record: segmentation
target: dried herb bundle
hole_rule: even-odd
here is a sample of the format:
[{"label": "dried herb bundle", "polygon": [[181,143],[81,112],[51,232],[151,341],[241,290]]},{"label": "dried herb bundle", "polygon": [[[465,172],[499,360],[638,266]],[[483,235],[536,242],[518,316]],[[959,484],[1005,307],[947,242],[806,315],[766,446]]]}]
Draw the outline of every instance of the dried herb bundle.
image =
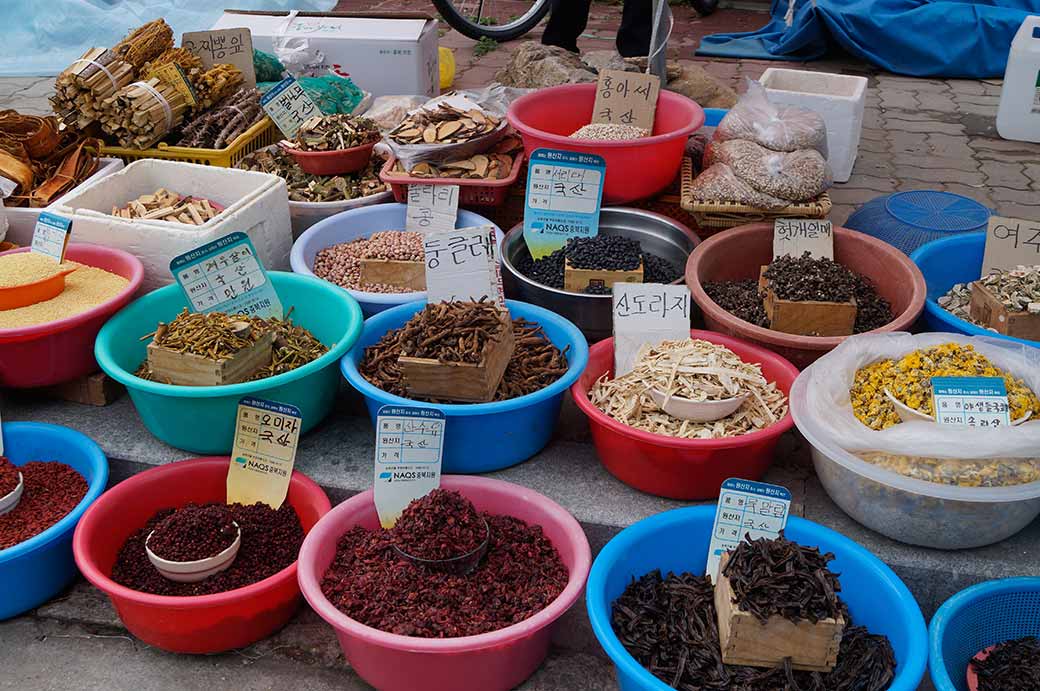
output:
[{"label": "dried herb bundle", "polygon": [[821,554],[817,548],[804,547],[786,539],[782,533],[777,539],[769,540],[764,538],[752,541],[743,540],[732,553],[723,573],[729,579],[738,609],[752,614],[764,624],[774,614],[792,621],[808,620],[814,623],[830,618],[848,617],[847,608],[837,595],[841,588],[837,575],[826,567],[834,557],[833,553]]},{"label": "dried herb bundle", "polygon": [[488,134],[499,126],[500,120],[494,116],[476,109],[465,111],[441,102],[436,108],[431,109],[421,108],[408,116],[397,127],[390,131],[389,136],[392,140],[400,144],[444,144],[465,142]]},{"label": "dried herb bundle", "polygon": [[122,147],[145,149],[159,141],[180,124],[190,107],[183,94],[171,84],[154,77],[131,83],[105,99],[100,106],[101,112],[100,119],[102,130],[116,139]]},{"label": "dried herb bundle", "polygon": [[504,329],[503,313],[497,304],[483,300],[479,302],[449,302],[430,304],[410,319],[401,329],[400,346],[402,355],[411,357],[435,359],[441,362],[468,363],[479,363],[484,357],[486,347],[493,341],[499,340]]},{"label": "dried herb bundle", "polygon": [[197,71],[201,73],[203,69],[203,64],[201,58],[185,48],[169,48],[153,60],[146,63],[141,67],[141,75],[148,75],[154,70],[166,64],[172,63],[176,64],[183,70],[186,75],[191,75],[193,71]]},{"label": "dried herb bundle", "polygon": [[346,114],[312,116],[301,125],[293,140],[294,146],[303,151],[328,151],[349,149],[378,141],[381,135],[375,122],[367,118]]},{"label": "dried herb bundle", "polygon": [[977,675],[979,691],[1036,691],[1040,686],[1040,640],[1033,636],[1026,637],[1004,642],[994,647],[985,660],[971,660],[970,665]]},{"label": "dried herb bundle", "polygon": [[142,25],[133,31],[111,49],[114,54],[135,68],[139,69],[169,49],[173,47],[173,30],[160,18]]},{"label": "dried herb bundle", "polygon": [[330,176],[320,176],[304,172],[291,155],[279,149],[257,151],[243,158],[236,167],[243,169],[275,174],[287,181],[289,201],[314,202],[326,202],[350,200],[386,191],[388,186],[379,179],[378,170],[383,161],[374,155],[368,167],[356,173]]},{"label": "dried herb bundle", "polygon": [[255,89],[242,89],[221,101],[217,106],[195,117],[182,127],[177,145],[198,148],[222,149],[230,145],[236,138],[266,116],[260,105],[259,92]]},{"label": "dried herb bundle", "polygon": [[292,307],[283,319],[270,318],[266,320],[254,317],[250,320],[255,327],[266,327],[276,332],[271,363],[257,372],[251,380],[263,379],[290,371],[314,361],[328,352],[328,348],[306,329],[293,323],[291,319]]},{"label": "dried herb bundle", "polygon": [[196,112],[207,110],[212,107],[223,99],[238,91],[244,83],[244,77],[238,68],[230,64],[215,64],[208,70],[197,76],[193,74],[191,80],[197,93],[197,105],[192,109]]}]

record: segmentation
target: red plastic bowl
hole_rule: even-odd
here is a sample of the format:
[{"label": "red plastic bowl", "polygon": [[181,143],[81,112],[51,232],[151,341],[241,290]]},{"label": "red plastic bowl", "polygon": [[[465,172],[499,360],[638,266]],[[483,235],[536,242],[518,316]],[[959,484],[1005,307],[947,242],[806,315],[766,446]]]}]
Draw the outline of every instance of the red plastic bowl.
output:
[{"label": "red plastic bowl", "polygon": [[372,156],[372,152],[376,141],[347,149],[328,151],[305,151],[284,144],[280,144],[284,150],[294,157],[297,163],[304,172],[316,175],[339,175],[357,172],[367,166]]},{"label": "red plastic bowl", "polygon": [[[723,481],[733,477],[751,480],[759,480],[771,464],[776,446],[781,435],[794,425],[789,413],[776,423],[764,429],[739,436],[719,439],[679,439],[637,430],[606,415],[589,401],[588,392],[597,379],[607,372],[613,377],[613,338],[608,338],[591,346],[588,367],[570,390],[576,404],[588,416],[593,440],[599,459],[608,470],[624,483],[647,493],[682,500],[709,499],[717,497]],[[708,331],[691,330],[691,337],[727,347],[747,362],[760,364],[765,378],[774,382],[786,396],[799,372],[790,362],[768,350],[735,338]]]},{"label": "red plastic bowl", "polygon": [[[818,337],[789,334],[753,325],[738,318],[723,309],[707,296],[703,287],[704,282],[758,278],[760,267],[772,261],[773,223],[757,223],[730,229],[706,239],[691,253],[686,266],[685,277],[693,298],[703,313],[706,327],[710,330],[742,338],[761,345],[788,359],[800,368],[804,368],[840,344],[846,337]],[[927,292],[925,280],[920,270],[907,255],[880,239],[841,227],[834,227],[834,260],[869,279],[883,297],[891,303],[894,319],[876,332],[908,331],[923,310]]]},{"label": "red plastic bowl", "polygon": [[608,167],[603,190],[603,205],[616,205],[650,197],[667,188],[674,180],[679,170],[687,138],[705,123],[704,110],[695,102],[675,92],[662,90],[659,97],[652,136],[631,141],[594,141],[571,139],[569,135],[590,122],[595,99],[596,84],[572,84],[537,90],[519,98],[510,105],[507,115],[510,124],[521,134],[528,161],[536,148],[550,148],[603,156]]},{"label": "red plastic bowl", "polygon": [[[127,278],[129,282],[125,289],[112,299],[83,313],[71,317],[33,326],[0,330],[0,386],[19,388],[46,386],[71,380],[97,371],[98,367],[93,354],[95,338],[102,325],[117,311],[129,302],[140,287],[144,273],[143,265],[136,257],[122,250],[87,244],[70,244],[66,253],[67,259],[106,270]],[[0,254],[4,255],[29,251],[27,247]]]},{"label": "red plastic bowl", "polygon": [[[208,457],[167,464],[130,477],[103,494],[82,517],[73,539],[73,550],[77,566],[91,583],[107,594],[126,628],[145,643],[168,651],[180,653],[213,653],[246,646],[266,637],[285,625],[296,610],[300,602],[295,563],[272,576],[254,584],[227,592],[201,596],[178,597],[147,594],[127,588],[112,581],[109,576],[119,550],[129,536],[143,525],[158,509],[182,506],[191,502],[222,502],[226,500],[227,457]],[[300,472],[293,472],[287,499],[296,511],[306,533],[331,509],[325,491]]]},{"label": "red plastic bowl", "polygon": [[382,168],[379,174],[381,181],[390,186],[396,202],[407,203],[407,192],[410,184],[449,185],[459,185],[459,193],[458,206],[463,207],[479,206],[494,207],[502,205],[506,200],[511,187],[516,183],[524,160],[524,153],[520,152],[513,157],[512,166],[509,174],[506,178],[493,180],[453,178],[416,178],[394,170],[397,158],[391,155]]},{"label": "red plastic bowl", "polygon": [[299,578],[303,595],[319,615],[334,628],[348,663],[363,679],[381,691],[506,691],[519,685],[537,669],[547,655],[555,622],[576,602],[583,590],[592,563],[589,543],[580,525],[565,509],[544,496],[519,485],[483,477],[443,475],[440,486],[461,492],[481,511],[506,514],[543,527],[544,533],[555,545],[570,574],[565,590],[546,608],[523,621],[503,629],[479,635],[445,639],[416,638],[383,632],[359,623],[336,609],[323,595],[320,584],[335,555],[338,539],[349,529],[358,525],[371,530],[380,527],[371,489],[340,504],[314,527],[300,551]]}]

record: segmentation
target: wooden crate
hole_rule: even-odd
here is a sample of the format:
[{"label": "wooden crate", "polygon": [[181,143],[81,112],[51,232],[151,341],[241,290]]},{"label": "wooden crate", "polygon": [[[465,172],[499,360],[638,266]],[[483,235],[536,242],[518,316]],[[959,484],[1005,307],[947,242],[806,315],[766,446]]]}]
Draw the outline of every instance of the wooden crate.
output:
[{"label": "wooden crate", "polygon": [[571,292],[581,292],[590,286],[610,288],[614,283],[643,283],[644,267],[642,260],[636,270],[593,270],[574,268],[568,259],[565,264],[564,289]]},{"label": "wooden crate", "polygon": [[759,280],[760,290],[764,293],[763,306],[770,323],[770,329],[791,334],[826,337],[847,336],[853,334],[858,307],[854,298],[842,303],[821,301],[794,301],[781,299],[776,296],[764,274],[767,267],[762,267]]},{"label": "wooden crate", "polygon": [[42,395],[49,398],[58,399],[81,404],[101,407],[106,406],[118,399],[125,391],[125,387],[102,372],[98,372],[70,381],[37,389]]},{"label": "wooden crate", "polygon": [[723,663],[727,664],[771,668],[783,665],[785,659],[790,657],[793,668],[806,671],[829,672],[835,667],[845,625],[844,618],[828,618],[814,624],[806,619],[794,622],[774,614],[764,625],[752,614],[738,609],[733,602],[733,593],[729,580],[722,573],[730,555],[724,554],[721,560],[714,594]]},{"label": "wooden crate", "polygon": [[413,291],[426,291],[425,263],[421,261],[410,261],[363,258],[360,263],[360,279],[363,284],[385,284]]},{"label": "wooden crate", "polygon": [[267,331],[250,346],[242,349],[229,358],[217,360],[191,353],[182,353],[150,343],[147,347],[148,365],[158,381],[177,385],[196,386],[208,386],[238,383],[246,380],[256,371],[271,361],[274,338],[274,331]]},{"label": "wooden crate", "polygon": [[991,290],[980,282],[976,281],[971,284],[971,299],[969,305],[970,313],[973,320],[996,330],[1002,334],[1028,340],[1040,340],[1040,314],[1034,314],[1024,311],[1010,311],[997,297]]}]

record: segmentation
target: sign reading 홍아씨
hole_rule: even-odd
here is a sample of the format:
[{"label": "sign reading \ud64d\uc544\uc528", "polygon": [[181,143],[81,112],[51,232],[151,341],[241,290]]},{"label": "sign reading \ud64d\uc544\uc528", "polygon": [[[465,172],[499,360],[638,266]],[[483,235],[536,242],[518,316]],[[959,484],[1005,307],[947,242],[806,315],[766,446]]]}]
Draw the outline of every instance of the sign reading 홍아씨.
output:
[{"label": "sign reading \ud64d\uc544\uc528", "polygon": [[932,382],[933,404],[937,423],[941,425],[954,425],[987,428],[997,428],[1010,425],[1010,412],[1005,381],[999,377],[933,377]]},{"label": "sign reading \ud64d\uc544\uc528", "polygon": [[206,31],[186,32],[182,34],[181,46],[200,58],[206,70],[217,64],[230,64],[239,69],[243,76],[245,88],[254,88],[256,84],[251,31],[247,28],[242,27]]},{"label": "sign reading \ud64d\uc544\uc528", "polygon": [[981,274],[981,278],[996,270],[1013,269],[1020,265],[1030,266],[1040,264],[1040,221],[1033,221],[995,216],[989,216]]},{"label": "sign reading \ud64d\uc544\uc528", "polygon": [[651,74],[613,70],[601,70],[599,75],[593,112],[592,123],[629,125],[653,131],[655,112],[660,89],[660,77]]},{"label": "sign reading \ud64d\uc544\uc528", "polygon": [[377,415],[376,430],[374,498],[381,525],[387,529],[391,528],[411,501],[425,495],[440,485],[442,454],[445,425],[444,412],[431,408],[386,405],[381,407]]},{"label": "sign reading \ud64d\uc544\uc528", "polygon": [[283,318],[283,309],[277,294],[248,236],[240,232],[235,232],[172,259],[170,266],[171,272],[187,297],[191,311],[204,313],[215,311],[252,316]]},{"label": "sign reading \ud64d\uc544\uc528", "polygon": [[302,423],[301,411],[295,406],[245,396],[239,403],[230,465],[227,477],[227,503],[251,504],[262,501],[277,510],[286,498],[293,467]]},{"label": "sign reading \ud64d\uc544\uc528", "polygon": [[264,94],[260,101],[263,109],[271,118],[286,137],[292,138],[304,122],[310,117],[322,115],[322,112],[293,77],[287,77]]},{"label": "sign reading \ud64d\uc544\uc528", "polygon": [[605,161],[601,156],[548,149],[534,150],[529,163],[524,218],[524,239],[534,259],[541,258],[564,246],[571,237],[591,237],[598,234],[602,191],[606,168]]},{"label": "sign reading \ud64d\uc544\uc528", "polygon": [[778,219],[774,222],[773,257],[777,258],[787,255],[797,258],[802,256],[804,252],[808,251],[811,257],[833,259],[833,227],[831,221],[819,219]]},{"label": "sign reading \ud64d\uc544\uc528", "polygon": [[72,220],[49,212],[41,212],[35,225],[30,251],[52,257],[59,263],[63,262],[72,228]]},{"label": "sign reading \ud64d\uc544\uc528", "polygon": [[762,538],[775,539],[786,526],[792,497],[788,489],[780,486],[734,478],[730,478],[723,483],[714,520],[707,562],[706,572],[715,584],[721,556],[725,552],[735,549],[746,537],[752,540]]},{"label": "sign reading \ud64d\uc544\uc528", "polygon": [[640,349],[644,344],[656,345],[666,340],[680,340],[690,337],[690,291],[683,285],[615,283],[612,290],[615,376],[621,376],[630,372],[634,366]]},{"label": "sign reading \ud64d\uc544\uc528", "polygon": [[459,185],[437,185],[413,184],[408,187],[406,219],[406,230],[425,234],[453,230],[456,225],[459,191]]},{"label": "sign reading \ud64d\uc544\uc528", "polygon": [[478,301],[483,297],[504,306],[505,302],[499,263],[497,259],[495,230],[493,226],[482,226],[428,234],[424,240],[427,299],[428,303],[463,301]]}]

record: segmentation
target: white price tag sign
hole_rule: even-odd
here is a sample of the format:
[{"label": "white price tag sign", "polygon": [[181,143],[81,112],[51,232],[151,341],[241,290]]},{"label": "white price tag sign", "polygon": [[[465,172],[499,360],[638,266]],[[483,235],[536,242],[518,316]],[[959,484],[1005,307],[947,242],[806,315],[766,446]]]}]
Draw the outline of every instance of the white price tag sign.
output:
[{"label": "white price tag sign", "polygon": [[427,494],[440,485],[442,455],[445,426],[445,414],[434,408],[395,406],[382,406],[378,412],[376,426],[374,499],[382,528],[391,529],[410,502]]},{"label": "white price tag sign", "polygon": [[413,184],[408,187],[406,222],[406,230],[425,234],[448,231],[454,229],[456,224],[459,195],[459,187],[455,185],[435,185]]},{"label": "white price tag sign", "polygon": [[280,508],[286,497],[293,468],[302,422],[301,411],[294,406],[245,396],[239,403],[236,421],[235,435],[227,479],[227,502],[247,505],[259,502],[265,503],[275,509]]},{"label": "white price tag sign", "polygon": [[229,314],[283,318],[283,309],[280,300],[248,236],[240,232],[235,232],[172,259],[170,266],[171,272],[183,291],[193,312],[223,311]]},{"label": "white price tag sign", "polygon": [[615,367],[615,377],[629,373],[634,367],[639,350],[645,344],[656,345],[666,340],[682,340],[690,337],[690,293],[686,285],[667,285],[647,283],[615,283],[612,290]]},{"label": "white price tag sign", "polygon": [[323,114],[293,77],[287,77],[264,94],[260,101],[262,107],[286,137],[292,138],[304,122],[311,117]]},{"label": "white price tag sign", "polygon": [[478,301],[483,297],[504,306],[505,301],[499,263],[497,259],[495,229],[491,226],[476,227],[429,234],[424,240],[427,298],[428,303],[464,301]]},{"label": "white price tag sign", "polygon": [[993,429],[1010,426],[1010,412],[1005,381],[999,377],[932,377],[933,406],[937,423],[941,425],[966,426]]},{"label": "white price tag sign", "polygon": [[773,258],[788,255],[799,259],[807,250],[812,258],[833,259],[833,226],[831,221],[816,219],[777,219],[774,223]]},{"label": "white price tag sign", "polygon": [[723,483],[717,507],[709,549],[706,572],[715,584],[722,553],[735,549],[746,537],[752,540],[763,538],[775,539],[786,526],[792,497],[789,490],[781,486],[732,478]]},{"label": "white price tag sign", "polygon": [[43,210],[39,216],[34,231],[31,246],[31,251],[52,257],[59,263],[63,262],[72,228],[72,220]]},{"label": "white price tag sign", "polygon": [[1040,221],[1032,221],[995,216],[990,216],[988,223],[982,267],[980,277],[984,277],[996,270],[1014,269],[1020,265],[1030,266],[1040,264]]}]

